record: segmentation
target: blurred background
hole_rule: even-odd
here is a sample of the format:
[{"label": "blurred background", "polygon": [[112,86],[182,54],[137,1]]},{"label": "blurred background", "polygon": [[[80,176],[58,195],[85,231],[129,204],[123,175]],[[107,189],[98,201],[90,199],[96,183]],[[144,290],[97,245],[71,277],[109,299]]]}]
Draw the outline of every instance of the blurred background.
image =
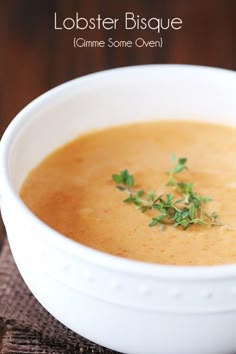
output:
[{"label": "blurred background", "polygon": [[[184,63],[223,67],[236,70],[236,0],[230,0],[149,0],[58,0],[0,0],[0,137],[12,118],[28,103],[39,95],[51,88],[61,83],[92,72],[120,66],[153,63]],[[62,18],[69,17],[74,17],[77,11],[81,17],[91,18],[100,13],[102,17],[122,17],[125,11],[131,11],[143,17],[160,17],[164,18],[178,17],[182,19],[183,23],[182,29],[177,31],[171,30],[161,32],[163,43],[163,48],[138,48],[134,46],[130,48],[73,48],[73,38],[80,36],[89,40],[107,40],[110,36],[115,40],[135,40],[138,36],[148,40],[157,40],[160,36],[153,30],[124,30],[122,25],[118,30],[103,31],[87,30],[81,32],[74,30],[54,30],[54,11]]]}]

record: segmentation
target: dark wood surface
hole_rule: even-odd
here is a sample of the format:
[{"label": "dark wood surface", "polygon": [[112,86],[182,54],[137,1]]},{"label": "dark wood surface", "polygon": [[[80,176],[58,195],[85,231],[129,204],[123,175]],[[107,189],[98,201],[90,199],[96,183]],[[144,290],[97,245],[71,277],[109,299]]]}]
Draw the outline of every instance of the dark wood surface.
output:
[{"label": "dark wood surface", "polygon": [[[0,136],[17,113],[28,103],[42,93],[59,84],[85,74],[113,67],[151,63],[181,63],[205,65],[236,69],[236,0],[207,0],[203,1],[195,0],[126,0],[115,1],[105,0],[20,0],[1,0],[0,5]],[[143,17],[180,17],[183,21],[183,28],[178,31],[167,31],[161,34],[163,41],[163,48],[73,48],[73,37],[78,37],[78,31],[54,30],[53,15],[55,11],[62,17],[73,17],[77,11],[81,16],[89,18],[99,13],[106,17],[122,17],[125,11],[131,11]],[[81,36],[89,40],[106,40],[110,37],[119,40],[134,40],[138,37],[142,37],[147,40],[157,40],[160,36],[154,31],[126,31],[122,27],[118,30],[104,31],[84,31]],[[0,241],[4,236],[4,229],[0,221]]]}]

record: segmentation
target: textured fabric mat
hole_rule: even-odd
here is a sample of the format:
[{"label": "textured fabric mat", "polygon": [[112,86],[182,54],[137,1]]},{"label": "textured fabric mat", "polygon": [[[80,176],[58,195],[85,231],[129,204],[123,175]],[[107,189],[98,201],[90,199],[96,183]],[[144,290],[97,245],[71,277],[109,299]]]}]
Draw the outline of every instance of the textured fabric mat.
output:
[{"label": "textured fabric mat", "polygon": [[0,340],[0,353],[5,354],[22,353],[52,353],[59,354],[64,353],[68,354],[77,353],[103,353],[110,354],[115,352],[104,348],[97,345],[76,334],[64,326],[51,316],[38,302],[31,293],[20,276],[13,259],[11,253],[7,240],[5,240],[2,251],[0,255],[0,338],[2,338],[2,344]]}]

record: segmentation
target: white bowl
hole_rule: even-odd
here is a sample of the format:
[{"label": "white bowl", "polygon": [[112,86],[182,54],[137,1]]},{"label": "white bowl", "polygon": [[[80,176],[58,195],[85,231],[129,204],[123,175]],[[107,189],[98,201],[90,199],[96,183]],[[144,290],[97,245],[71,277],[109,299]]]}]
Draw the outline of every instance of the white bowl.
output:
[{"label": "white bowl", "polygon": [[138,354],[159,353],[191,354],[230,353],[236,352],[236,265],[228,265],[205,267],[188,267],[168,266],[138,262],[109,255],[89,248],[72,241],[48,227],[30,212],[20,199],[18,193],[23,180],[30,170],[46,155],[64,143],[89,130],[129,122],[143,121],[157,118],[198,120],[236,125],[236,74],[230,71],[212,68],[177,65],[150,65],[111,70],[83,77],[64,84],[44,94],[22,110],[10,125],[2,139],[0,149],[0,187],[2,215],[5,223],[10,244],[16,263],[25,281],[35,296],[48,311],[66,326],[92,341],[121,352]]}]

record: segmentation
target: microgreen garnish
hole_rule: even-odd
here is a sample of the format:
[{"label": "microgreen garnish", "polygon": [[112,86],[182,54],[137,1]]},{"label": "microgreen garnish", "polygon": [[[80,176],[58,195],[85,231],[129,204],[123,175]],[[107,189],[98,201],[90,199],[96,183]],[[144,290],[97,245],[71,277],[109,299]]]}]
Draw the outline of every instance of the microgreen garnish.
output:
[{"label": "microgreen garnish", "polygon": [[204,205],[212,200],[210,197],[197,194],[194,190],[194,183],[188,183],[178,180],[176,175],[180,174],[183,170],[187,169],[187,158],[179,158],[172,154],[171,159],[174,164],[173,168],[167,172],[168,178],[166,183],[166,187],[171,187],[175,193],[175,194],[168,193],[164,195],[157,195],[156,191],[154,190],[147,194],[144,190],[134,190],[134,177],[130,175],[127,169],[120,172],[120,174],[113,174],[112,178],[118,189],[127,193],[128,197],[122,201],[126,203],[131,203],[137,206],[137,207],[141,212],[145,212],[149,210],[156,210],[158,215],[154,216],[148,226],[152,227],[159,224],[163,230],[166,225],[172,225],[175,227],[181,226],[184,230],[192,225],[215,226],[224,226],[217,221],[218,216],[216,212],[211,212],[209,215],[204,209]]}]

